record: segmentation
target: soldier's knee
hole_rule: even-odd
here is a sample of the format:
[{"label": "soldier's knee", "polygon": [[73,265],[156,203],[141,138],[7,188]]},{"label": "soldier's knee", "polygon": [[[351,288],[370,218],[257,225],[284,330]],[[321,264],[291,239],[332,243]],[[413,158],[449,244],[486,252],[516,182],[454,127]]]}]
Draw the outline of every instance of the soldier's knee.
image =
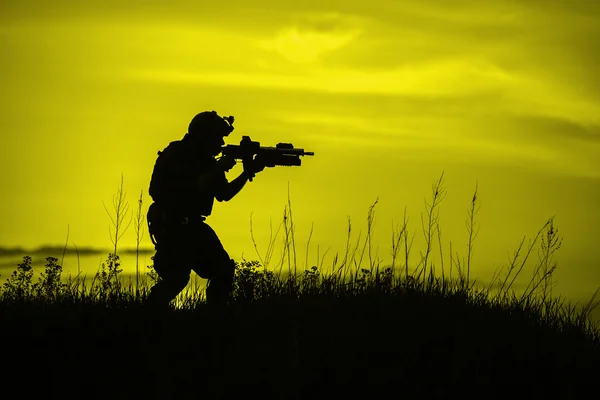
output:
[{"label": "soldier's knee", "polygon": [[218,267],[214,277],[220,280],[229,281],[233,281],[235,270],[235,262],[233,259],[229,259]]},{"label": "soldier's knee", "polygon": [[225,271],[226,276],[228,280],[233,280],[233,279],[235,272],[235,262],[233,259],[229,259],[229,260],[226,264],[224,269]]},{"label": "soldier's knee", "polygon": [[160,278],[160,283],[164,286],[169,288],[170,290],[179,291],[183,290],[187,285],[190,278],[190,274],[182,270],[174,270],[167,268],[168,269],[161,270],[158,274]]},{"label": "soldier's knee", "polygon": [[187,285],[189,281],[190,277],[189,274],[177,274],[165,280],[168,282],[169,286],[180,291],[184,289]]},{"label": "soldier's knee", "polygon": [[152,258],[153,262],[153,267],[156,272],[160,275],[162,271],[164,271],[165,270],[169,260],[168,259],[166,252],[163,250],[157,250]]}]

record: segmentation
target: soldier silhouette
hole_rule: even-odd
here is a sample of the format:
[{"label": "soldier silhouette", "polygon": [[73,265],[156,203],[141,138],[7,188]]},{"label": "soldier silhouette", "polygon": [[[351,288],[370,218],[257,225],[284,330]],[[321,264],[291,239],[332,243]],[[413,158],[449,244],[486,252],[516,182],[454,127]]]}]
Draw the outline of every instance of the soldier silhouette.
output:
[{"label": "soldier silhouette", "polygon": [[163,151],[159,151],[152,175],[149,192],[154,202],[150,206],[147,215],[149,234],[155,247],[154,268],[161,280],[151,288],[146,304],[154,306],[167,306],[187,285],[192,270],[202,278],[208,279],[206,294],[207,304],[227,304],[231,298],[235,266],[234,260],[230,258],[215,232],[205,221],[212,211],[214,201],[229,201],[239,192],[248,180],[266,167],[257,157],[250,163],[244,165],[244,171],[230,183],[224,174],[236,164],[235,159],[229,157],[213,158],[221,152],[225,137],[233,131],[233,116],[221,117],[214,111],[206,111],[198,114],[193,118],[183,139],[171,142]]}]

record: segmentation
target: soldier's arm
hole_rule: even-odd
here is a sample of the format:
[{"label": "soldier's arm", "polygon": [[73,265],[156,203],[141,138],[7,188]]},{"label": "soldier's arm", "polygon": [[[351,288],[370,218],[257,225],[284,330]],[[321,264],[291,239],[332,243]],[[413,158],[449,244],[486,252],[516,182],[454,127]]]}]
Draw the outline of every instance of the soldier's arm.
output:
[{"label": "soldier's arm", "polygon": [[222,201],[223,187],[227,182],[227,180],[225,177],[225,173],[221,167],[216,163],[212,164],[206,169],[198,176],[196,183],[202,191],[207,192],[214,192],[218,201]]},{"label": "soldier's arm", "polygon": [[247,181],[248,179],[247,175],[243,172],[236,178],[230,182],[225,181],[225,182],[221,184],[220,189],[219,195],[214,197],[220,202],[225,201],[229,201],[239,193]]},{"label": "soldier's arm", "polygon": [[247,180],[246,174],[243,172],[236,178],[232,181],[228,182],[225,176],[225,172],[216,162],[200,174],[197,180],[197,184],[204,190],[213,192],[217,201],[222,202],[231,200],[243,187]]}]

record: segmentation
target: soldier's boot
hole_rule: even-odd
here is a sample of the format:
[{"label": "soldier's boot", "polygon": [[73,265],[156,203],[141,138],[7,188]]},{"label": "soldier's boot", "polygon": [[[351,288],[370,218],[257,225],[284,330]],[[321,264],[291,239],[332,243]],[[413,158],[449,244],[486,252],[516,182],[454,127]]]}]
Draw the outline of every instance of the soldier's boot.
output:
[{"label": "soldier's boot", "polygon": [[178,273],[172,269],[168,262],[169,261],[161,251],[157,251],[156,255],[153,257],[154,263],[154,268],[160,278],[158,282],[152,287],[146,301],[146,305],[157,308],[169,308],[170,303],[186,286],[190,278],[189,271],[187,274],[184,272]]},{"label": "soldier's boot", "polygon": [[207,305],[222,306],[229,304],[232,300],[233,283],[235,270],[235,263],[233,259],[230,259],[226,264],[218,268],[217,274],[213,278],[209,280],[206,291],[206,299]]},{"label": "soldier's boot", "polygon": [[146,301],[146,306],[157,308],[168,308],[171,301],[175,299],[178,294],[185,288],[189,280],[189,274],[186,278],[168,279],[162,279],[152,287]]}]

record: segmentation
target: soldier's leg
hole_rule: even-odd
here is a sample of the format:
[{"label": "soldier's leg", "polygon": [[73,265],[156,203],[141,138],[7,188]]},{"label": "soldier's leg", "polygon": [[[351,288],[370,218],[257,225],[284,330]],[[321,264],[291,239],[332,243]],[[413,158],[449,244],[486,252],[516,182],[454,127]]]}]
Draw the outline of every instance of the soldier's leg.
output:
[{"label": "soldier's leg", "polygon": [[228,261],[224,261],[219,265],[214,274],[208,281],[206,292],[207,304],[227,304],[232,298],[233,284],[235,268],[235,264],[233,259],[228,259]]},{"label": "soldier's leg", "polygon": [[158,250],[155,254],[154,259],[154,268],[161,279],[151,289],[146,303],[151,306],[168,306],[171,301],[185,288],[189,281],[191,269],[183,264],[185,262],[178,257],[173,256],[169,256],[170,252],[162,250]]},{"label": "soldier's leg", "polygon": [[207,304],[226,304],[231,298],[235,269],[235,262],[229,256],[213,229],[205,223],[201,223],[197,232],[197,242],[195,262],[192,268],[201,278],[208,279],[206,294]]}]

